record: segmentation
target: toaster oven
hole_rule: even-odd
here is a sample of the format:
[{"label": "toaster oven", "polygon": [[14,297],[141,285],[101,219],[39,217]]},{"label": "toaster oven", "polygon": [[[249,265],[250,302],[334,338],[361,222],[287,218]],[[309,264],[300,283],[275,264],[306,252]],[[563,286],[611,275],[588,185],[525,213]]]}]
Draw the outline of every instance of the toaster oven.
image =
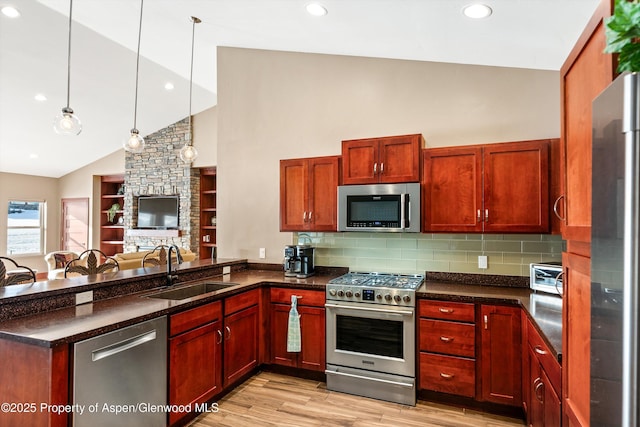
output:
[{"label": "toaster oven", "polygon": [[563,272],[563,268],[561,262],[551,262],[547,263],[530,263],[530,288],[536,291],[560,295],[563,293],[563,282],[562,278]]}]

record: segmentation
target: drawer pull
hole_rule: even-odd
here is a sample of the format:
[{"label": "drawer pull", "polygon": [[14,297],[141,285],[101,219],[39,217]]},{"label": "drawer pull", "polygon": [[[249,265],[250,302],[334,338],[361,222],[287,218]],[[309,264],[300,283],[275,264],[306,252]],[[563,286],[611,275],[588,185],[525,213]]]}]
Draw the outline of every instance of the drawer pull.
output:
[{"label": "drawer pull", "polygon": [[451,342],[455,339],[452,337],[441,336],[440,339],[441,341],[445,342],[449,343],[447,342]]},{"label": "drawer pull", "polygon": [[443,308],[439,308],[439,310],[441,313],[450,314],[454,312],[454,310],[452,309]]},{"label": "drawer pull", "polygon": [[546,355],[547,353],[548,352],[544,350],[538,345],[537,344],[534,348],[534,350],[537,354],[542,355]]},{"label": "drawer pull", "polygon": [[454,376],[454,374],[449,374],[441,372],[440,375],[442,378],[447,379],[452,379]]}]

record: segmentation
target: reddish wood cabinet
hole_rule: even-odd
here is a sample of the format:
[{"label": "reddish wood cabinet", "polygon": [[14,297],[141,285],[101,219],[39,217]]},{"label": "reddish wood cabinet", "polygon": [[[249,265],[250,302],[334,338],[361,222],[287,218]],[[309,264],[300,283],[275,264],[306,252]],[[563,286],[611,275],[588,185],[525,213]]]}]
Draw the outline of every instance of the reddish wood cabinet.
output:
[{"label": "reddish wood cabinet", "polygon": [[542,233],[549,232],[550,222],[549,189],[549,140],[538,140],[454,148],[423,149],[423,231],[444,232],[521,232]]},{"label": "reddish wood cabinet", "polygon": [[419,134],[352,140],[342,141],[343,174],[342,179],[343,185],[358,184],[383,183],[418,182],[420,178],[420,150],[424,145],[424,138]]},{"label": "reddish wood cabinet", "polygon": [[259,338],[259,290],[256,289],[225,299],[224,304],[224,378],[223,383],[225,388],[239,380],[258,366]]},{"label": "reddish wood cabinet", "polygon": [[521,307],[482,305],[480,309],[481,352],[480,357],[480,367],[481,393],[480,400],[514,406],[522,406],[522,348],[521,325]]},{"label": "reddish wood cabinet", "polygon": [[337,188],[340,182],[340,156],[335,156],[284,160],[280,160],[280,231],[337,231]]},{"label": "reddish wood cabinet", "polygon": [[[222,301],[218,301],[184,311],[170,316],[169,321],[170,336],[169,341],[169,403],[173,405],[186,405],[206,402],[222,391]],[[190,416],[190,412],[171,411],[169,415],[169,422],[171,426],[186,417]]]},{"label": "reddish wood cabinet", "polygon": [[420,300],[418,306],[418,314],[419,318],[418,329],[419,364],[418,383],[419,389],[429,390],[474,398],[476,389],[476,382],[475,309],[474,304],[440,301]]},{"label": "reddish wood cabinet", "polygon": [[[124,223],[118,221],[123,217],[124,211],[124,193],[122,189],[124,188],[124,175],[110,175],[101,177],[100,194],[100,250],[107,255],[113,255],[119,252],[123,252],[124,238]],[[120,206],[115,212],[114,221],[109,221],[108,211],[116,204]]]},{"label": "reddish wood cabinet", "polygon": [[[325,311],[324,307],[325,295],[323,291],[317,291],[283,288],[272,288],[270,294],[271,298],[270,309],[270,337],[271,363],[281,365],[323,372],[325,368]],[[301,353],[287,353],[287,337],[289,313],[291,306],[291,294],[299,297],[297,305],[297,309],[300,316],[301,344]]]},{"label": "reddish wood cabinet", "polygon": [[529,426],[536,427],[559,427],[561,423],[561,404],[560,400],[561,378],[561,369],[559,364],[552,354],[531,322],[527,320],[523,323],[527,328],[527,338],[524,345],[524,353],[526,362],[523,366],[526,370],[524,377],[525,381],[523,393],[525,397],[524,401],[527,412],[527,421]]}]

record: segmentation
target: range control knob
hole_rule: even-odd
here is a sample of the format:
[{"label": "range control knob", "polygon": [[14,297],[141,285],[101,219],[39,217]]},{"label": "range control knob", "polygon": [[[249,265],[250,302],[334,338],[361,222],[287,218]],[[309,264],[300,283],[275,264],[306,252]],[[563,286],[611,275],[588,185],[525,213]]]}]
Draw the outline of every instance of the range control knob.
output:
[{"label": "range control knob", "polygon": [[401,298],[400,295],[396,295],[393,297],[396,302],[400,302]]},{"label": "range control knob", "polygon": [[385,294],[385,296],[384,297],[386,301],[390,301],[392,298],[390,294]]},{"label": "range control knob", "polygon": [[353,294],[351,290],[347,290],[345,293],[346,297],[350,297],[349,298],[353,296]]},{"label": "range control knob", "polygon": [[337,293],[335,289],[333,289],[333,288],[329,290],[329,294],[332,296],[336,296],[336,292]]},{"label": "range control knob", "polygon": [[411,301],[411,297],[408,295],[404,295],[403,297],[403,301],[407,303]]},{"label": "range control knob", "polygon": [[358,291],[357,290],[354,294],[354,295],[356,298],[360,298],[360,292]]},{"label": "range control knob", "polygon": [[376,294],[376,298],[379,300],[383,299],[382,298],[382,295],[380,294]]},{"label": "range control knob", "polygon": [[340,297],[344,296],[344,292],[343,290],[339,290],[337,293],[339,297]]}]

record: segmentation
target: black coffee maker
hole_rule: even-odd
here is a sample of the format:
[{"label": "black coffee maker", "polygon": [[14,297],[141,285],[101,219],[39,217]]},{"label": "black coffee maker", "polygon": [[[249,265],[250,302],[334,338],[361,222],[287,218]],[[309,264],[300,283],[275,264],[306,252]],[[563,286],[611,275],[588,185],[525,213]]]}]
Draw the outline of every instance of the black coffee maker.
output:
[{"label": "black coffee maker", "polygon": [[297,256],[297,250],[296,245],[287,245],[284,250],[284,271],[285,277],[296,277],[300,270],[300,262]]},{"label": "black coffee maker", "polygon": [[314,250],[316,249],[309,245],[287,245],[284,250],[284,260],[283,264],[285,277],[291,277],[304,278],[312,276],[315,272],[314,259]]},{"label": "black coffee maker", "polygon": [[300,266],[299,271],[296,275],[297,278],[306,278],[311,276],[315,274],[314,258],[314,254],[315,248],[309,245],[296,245],[296,254],[299,261]]}]

